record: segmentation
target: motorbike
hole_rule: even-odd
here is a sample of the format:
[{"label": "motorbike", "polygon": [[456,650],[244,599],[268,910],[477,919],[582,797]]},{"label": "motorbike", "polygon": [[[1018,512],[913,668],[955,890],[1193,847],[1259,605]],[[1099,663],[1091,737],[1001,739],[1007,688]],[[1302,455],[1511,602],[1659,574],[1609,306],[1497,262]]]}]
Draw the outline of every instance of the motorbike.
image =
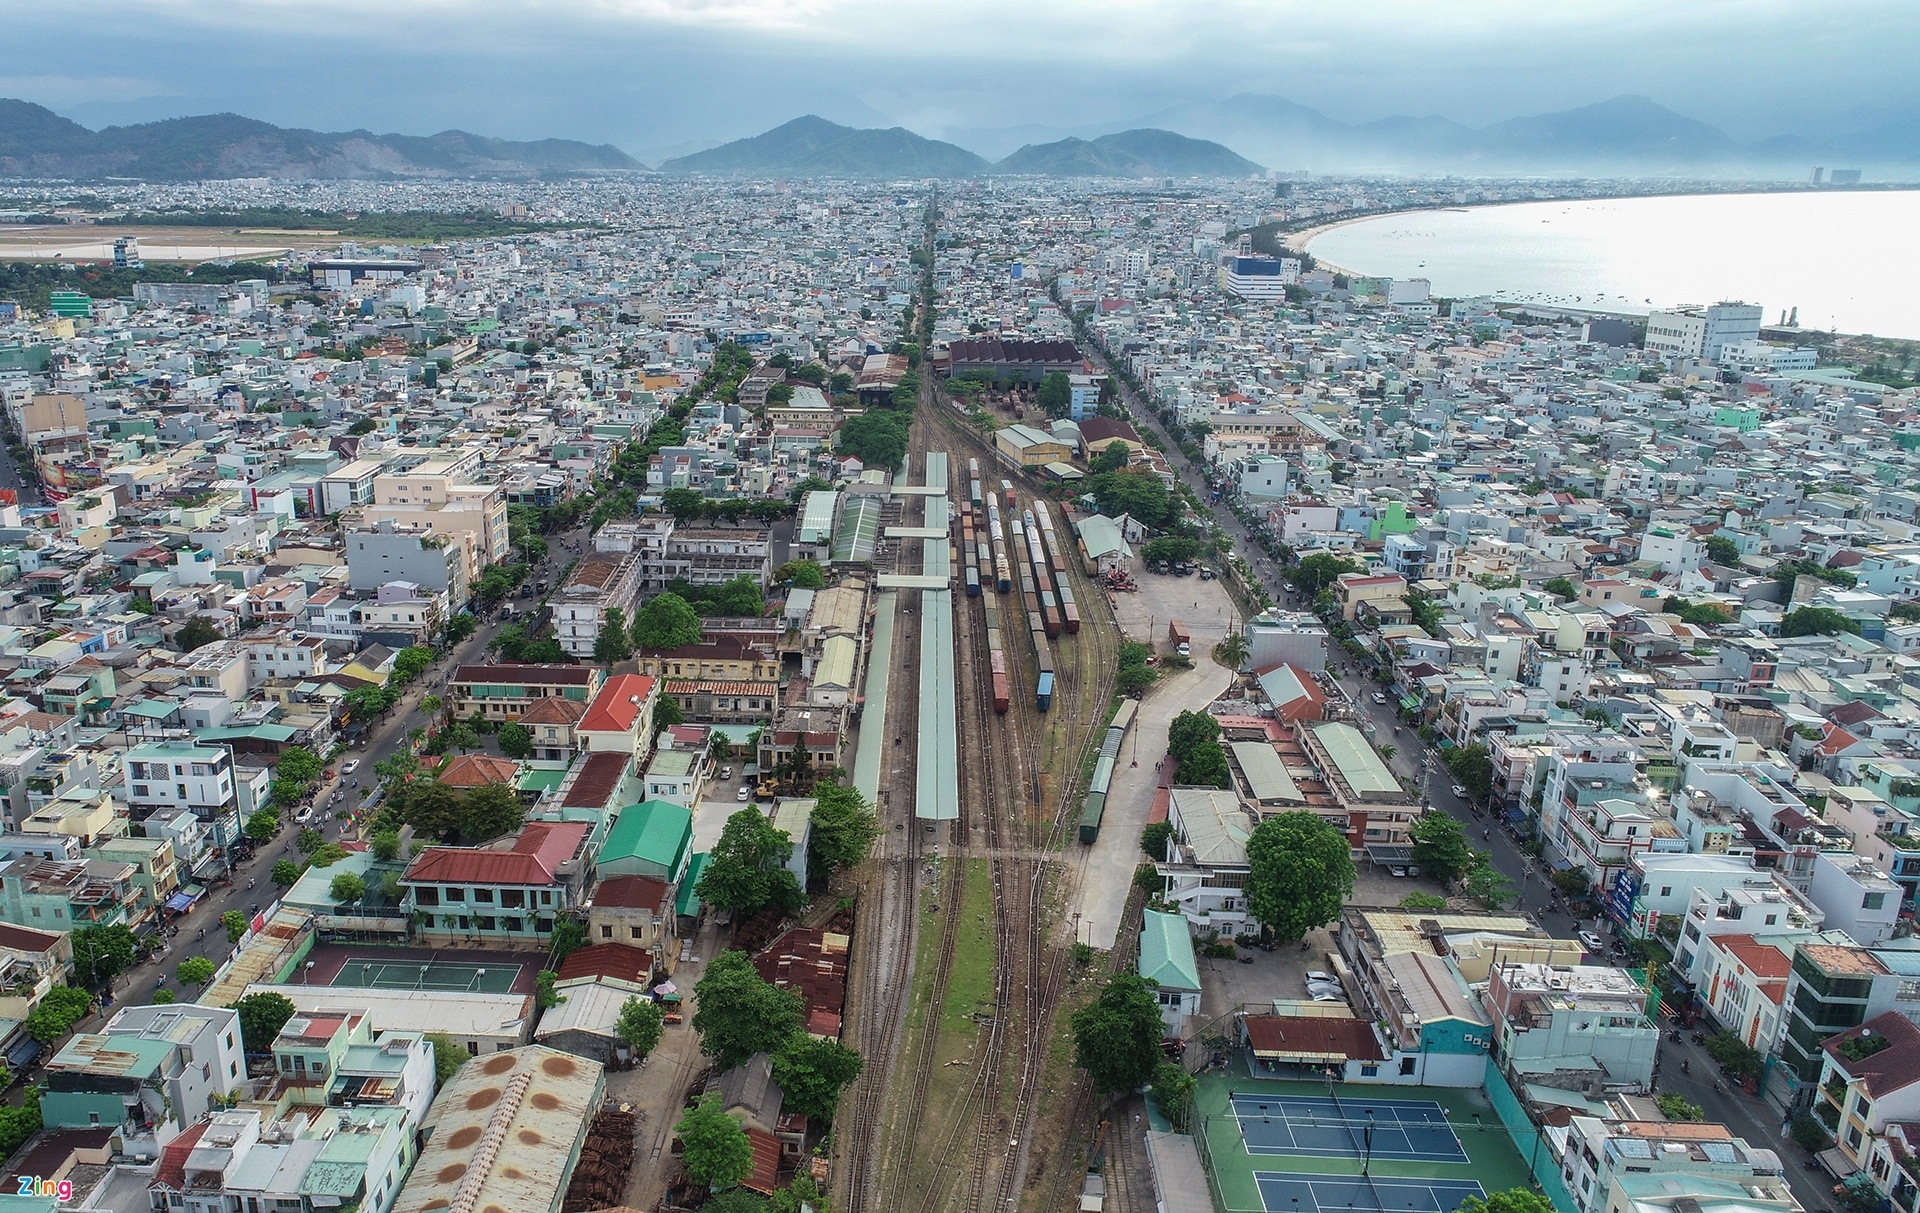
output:
[{"label": "motorbike", "polygon": [[1697,1031],[1692,1034],[1692,1041],[1697,1045],[1704,1045],[1705,1039],[1705,1034]]},{"label": "motorbike", "polygon": [[1681,1064],[1683,1073],[1690,1073],[1690,1059],[1683,1059]]},{"label": "motorbike", "polygon": [[1669,1036],[1669,1040],[1674,1043],[1682,1043],[1682,1035],[1678,1028],[1670,1031]]}]

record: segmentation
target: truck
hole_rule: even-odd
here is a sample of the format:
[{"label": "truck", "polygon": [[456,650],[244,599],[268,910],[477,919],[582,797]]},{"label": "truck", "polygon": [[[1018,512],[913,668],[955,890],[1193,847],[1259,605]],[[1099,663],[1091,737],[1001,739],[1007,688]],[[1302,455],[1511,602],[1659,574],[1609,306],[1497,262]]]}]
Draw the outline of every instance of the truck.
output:
[{"label": "truck", "polygon": [[1182,620],[1170,619],[1168,625],[1168,641],[1175,645],[1190,645],[1191,641],[1189,630]]}]

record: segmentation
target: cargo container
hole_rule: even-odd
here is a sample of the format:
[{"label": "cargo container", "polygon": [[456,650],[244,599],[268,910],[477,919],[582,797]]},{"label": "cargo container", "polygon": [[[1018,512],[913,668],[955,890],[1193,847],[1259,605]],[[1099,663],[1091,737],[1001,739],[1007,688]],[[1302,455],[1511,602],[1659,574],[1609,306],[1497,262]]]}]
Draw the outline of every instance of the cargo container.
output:
[{"label": "cargo container", "polygon": [[1054,684],[1054,675],[1050,672],[1043,672],[1039,677],[1036,692],[1036,709],[1041,712],[1047,712],[1051,706]]},{"label": "cargo container", "polygon": [[980,585],[978,569],[971,564],[965,567],[965,578],[966,592],[969,597],[977,597],[980,592]]}]

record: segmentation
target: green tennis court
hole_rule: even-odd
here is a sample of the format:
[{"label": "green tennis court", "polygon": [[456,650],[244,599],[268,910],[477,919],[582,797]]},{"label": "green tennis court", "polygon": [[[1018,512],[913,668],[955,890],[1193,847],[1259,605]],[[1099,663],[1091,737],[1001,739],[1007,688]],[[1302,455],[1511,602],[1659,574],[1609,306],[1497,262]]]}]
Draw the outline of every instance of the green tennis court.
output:
[{"label": "green tennis court", "polygon": [[494,964],[482,965],[458,962],[416,962],[363,959],[347,960],[329,984],[334,987],[506,993],[511,991],[522,967],[515,964]]}]

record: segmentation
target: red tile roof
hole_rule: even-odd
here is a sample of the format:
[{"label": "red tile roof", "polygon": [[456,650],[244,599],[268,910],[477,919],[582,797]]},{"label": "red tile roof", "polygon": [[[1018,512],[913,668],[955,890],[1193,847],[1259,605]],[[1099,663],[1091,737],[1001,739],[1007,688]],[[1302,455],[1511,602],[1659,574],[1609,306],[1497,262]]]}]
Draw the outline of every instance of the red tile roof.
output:
[{"label": "red tile roof", "polygon": [[529,727],[540,724],[573,725],[583,718],[587,710],[587,705],[581,701],[559,696],[547,696],[539,699],[517,718],[521,724]]},{"label": "red tile roof", "polygon": [[157,1166],[155,1177],[149,1184],[149,1188],[185,1189],[184,1167],[188,1157],[209,1126],[207,1122],[201,1121],[196,1123],[172,1139],[162,1150],[162,1157]]},{"label": "red tile roof", "polygon": [[563,807],[584,808],[604,808],[614,794],[632,758],[630,754],[610,752],[597,752],[586,755],[563,801]]},{"label": "red tile roof", "polygon": [[669,890],[667,883],[656,878],[636,875],[625,875],[603,878],[594,889],[592,900],[594,906],[604,908],[643,909],[657,910],[667,901]]},{"label": "red tile roof", "polygon": [[405,878],[409,883],[484,884],[537,886],[553,884],[560,865],[573,856],[593,827],[585,822],[527,823],[508,849],[441,847],[428,847],[409,864]]},{"label": "red tile roof", "polygon": [[512,760],[485,755],[461,755],[448,760],[441,768],[435,779],[441,784],[457,788],[474,788],[490,784],[512,785],[518,776],[519,764]]},{"label": "red tile roof", "polygon": [[1333,1057],[1367,1061],[1381,1061],[1387,1058],[1368,1020],[1249,1015],[1244,1018],[1249,1044],[1256,1054],[1275,1054],[1306,1057]]},{"label": "red tile roof", "polygon": [[741,1186],[770,1196],[776,1191],[778,1182],[778,1170],[781,1148],[778,1139],[757,1129],[747,1127],[745,1131],[752,1148],[752,1170],[741,1182]]},{"label": "red tile roof", "polygon": [[[1826,1039],[1820,1045],[1838,1067],[1851,1078],[1861,1079],[1869,1095],[1876,1099],[1920,1082],[1920,1029],[1898,1012],[1887,1011],[1861,1025]],[[1878,1051],[1858,1061],[1847,1058],[1839,1049],[1840,1044],[1871,1034],[1883,1035],[1890,1043]]]},{"label": "red tile roof", "polygon": [[655,679],[644,675],[619,675],[608,680],[596,697],[579,727],[582,731],[599,732],[629,732],[634,728],[646,703],[654,693]]},{"label": "red tile roof", "polygon": [[604,943],[582,947],[569,954],[555,974],[559,980],[607,977],[643,986],[649,984],[654,968],[654,957],[647,950],[617,943]]}]

